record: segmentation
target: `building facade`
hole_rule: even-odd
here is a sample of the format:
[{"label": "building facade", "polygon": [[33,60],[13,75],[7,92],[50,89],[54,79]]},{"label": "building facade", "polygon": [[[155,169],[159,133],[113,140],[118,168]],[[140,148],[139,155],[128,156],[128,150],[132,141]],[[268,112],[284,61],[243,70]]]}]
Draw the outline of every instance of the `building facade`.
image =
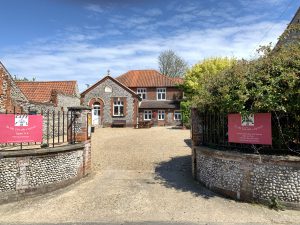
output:
[{"label": "building facade", "polygon": [[18,87],[24,94],[28,100],[30,104],[27,106],[27,110],[33,112],[37,113],[41,113],[41,111],[51,110],[60,111],[67,111],[68,107],[79,106],[80,104],[80,96],[77,83],[76,81],[41,81],[43,82],[37,81],[32,82],[24,81],[17,81],[15,82]]},{"label": "building facade", "polygon": [[93,125],[97,127],[117,125],[130,126],[136,126],[137,124],[139,97],[134,91],[125,86],[115,79],[109,76],[106,76],[83,92],[81,94],[81,101],[82,105],[89,106],[92,108],[92,121]]},{"label": "building facade", "polygon": [[139,105],[138,114],[138,118],[139,122],[150,122],[153,126],[157,126],[182,125],[182,118],[180,108],[180,102],[183,97],[183,92],[178,88],[178,84],[182,83],[182,79],[178,78],[172,78],[164,75],[155,70],[132,70],[116,78],[119,82],[128,87],[139,95],[142,100]]}]

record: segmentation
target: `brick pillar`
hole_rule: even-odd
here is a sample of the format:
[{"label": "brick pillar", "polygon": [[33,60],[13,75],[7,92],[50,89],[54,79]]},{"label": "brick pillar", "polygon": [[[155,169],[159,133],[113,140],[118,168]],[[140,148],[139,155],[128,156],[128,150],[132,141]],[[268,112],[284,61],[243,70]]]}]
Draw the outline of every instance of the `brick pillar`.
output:
[{"label": "brick pillar", "polygon": [[83,176],[84,176],[90,173],[91,169],[91,127],[92,123],[91,112],[91,108],[89,107],[81,106],[77,106],[75,107],[68,107],[68,122],[69,126],[68,129],[68,140],[69,144],[82,143],[84,144],[83,161],[82,170]]},{"label": "brick pillar", "polygon": [[91,124],[88,124],[88,119],[91,115],[91,111],[90,107],[77,106],[75,107],[68,107],[68,119],[69,123],[68,132],[68,141],[70,144],[79,143],[89,140],[91,135],[90,134]]},{"label": "brick pillar", "polygon": [[197,146],[201,145],[203,140],[203,136],[202,119],[200,112],[196,108],[192,108],[191,111],[191,126],[192,124],[191,131],[191,137],[193,145],[193,146]]}]

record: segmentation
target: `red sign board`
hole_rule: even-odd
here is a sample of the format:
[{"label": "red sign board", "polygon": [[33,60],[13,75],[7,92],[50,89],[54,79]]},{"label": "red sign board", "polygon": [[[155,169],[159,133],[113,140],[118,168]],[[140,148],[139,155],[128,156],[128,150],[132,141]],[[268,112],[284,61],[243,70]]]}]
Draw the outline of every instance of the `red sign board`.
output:
[{"label": "red sign board", "polygon": [[24,115],[4,114],[0,114],[0,143],[10,143],[33,142],[42,142],[43,128],[43,116],[39,115]]},{"label": "red sign board", "polygon": [[239,114],[228,114],[228,134],[229,142],[235,143],[256,144],[272,145],[272,140],[271,117],[271,113],[259,113],[249,116],[243,117]]}]

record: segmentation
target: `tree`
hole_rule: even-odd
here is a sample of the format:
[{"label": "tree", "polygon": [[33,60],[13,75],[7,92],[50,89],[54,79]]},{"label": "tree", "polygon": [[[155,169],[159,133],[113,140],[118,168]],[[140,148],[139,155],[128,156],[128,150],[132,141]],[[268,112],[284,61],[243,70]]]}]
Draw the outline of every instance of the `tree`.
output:
[{"label": "tree", "polygon": [[159,68],[160,72],[165,75],[172,77],[182,77],[186,72],[188,68],[188,65],[186,61],[177,55],[174,51],[170,50],[166,50],[166,51],[161,52],[158,58]]},{"label": "tree", "polygon": [[185,76],[183,86],[186,95],[193,105],[198,107],[202,111],[209,109],[216,111],[220,111],[232,113],[280,112],[281,113],[288,113],[300,121],[300,42],[291,43],[280,46],[273,50],[268,46],[261,47],[258,51],[261,56],[253,60],[234,60],[226,58],[218,58],[205,60],[201,63],[194,66],[189,70]]},{"label": "tree", "polygon": [[213,105],[217,103],[218,91],[218,85],[222,86],[219,79],[219,73],[226,69],[231,67],[236,63],[236,59],[224,58],[210,58],[205,60],[195,65],[189,70],[187,72],[184,78],[183,88],[185,93],[188,100],[192,102],[192,105],[197,106],[201,108],[205,108],[209,105]]},{"label": "tree", "polygon": [[202,110],[210,108],[212,106],[218,105],[221,100],[219,91],[223,91],[218,89],[223,87],[222,80],[223,79],[219,79],[219,74],[223,71],[231,67],[236,63],[236,59],[222,58],[209,58],[195,65],[190,69],[186,73],[184,77],[184,83],[180,86],[183,90],[187,99],[181,102],[181,106],[183,121],[183,126],[190,127],[190,111],[192,106],[194,107],[196,106]]},{"label": "tree", "polygon": [[24,78],[19,77],[16,75],[14,75],[14,80],[17,81],[34,81],[32,82],[36,81],[36,77],[33,77],[32,80],[31,80],[26,77],[22,77]]}]

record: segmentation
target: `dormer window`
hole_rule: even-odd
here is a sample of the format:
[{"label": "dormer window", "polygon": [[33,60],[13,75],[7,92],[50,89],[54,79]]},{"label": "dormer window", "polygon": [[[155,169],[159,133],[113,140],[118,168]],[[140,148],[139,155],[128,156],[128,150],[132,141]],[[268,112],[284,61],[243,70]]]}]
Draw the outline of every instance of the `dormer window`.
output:
[{"label": "dormer window", "polygon": [[147,99],[147,92],[146,88],[138,88],[137,90],[137,94],[144,100],[145,99]]},{"label": "dormer window", "polygon": [[157,100],[166,100],[166,88],[157,88]]}]

